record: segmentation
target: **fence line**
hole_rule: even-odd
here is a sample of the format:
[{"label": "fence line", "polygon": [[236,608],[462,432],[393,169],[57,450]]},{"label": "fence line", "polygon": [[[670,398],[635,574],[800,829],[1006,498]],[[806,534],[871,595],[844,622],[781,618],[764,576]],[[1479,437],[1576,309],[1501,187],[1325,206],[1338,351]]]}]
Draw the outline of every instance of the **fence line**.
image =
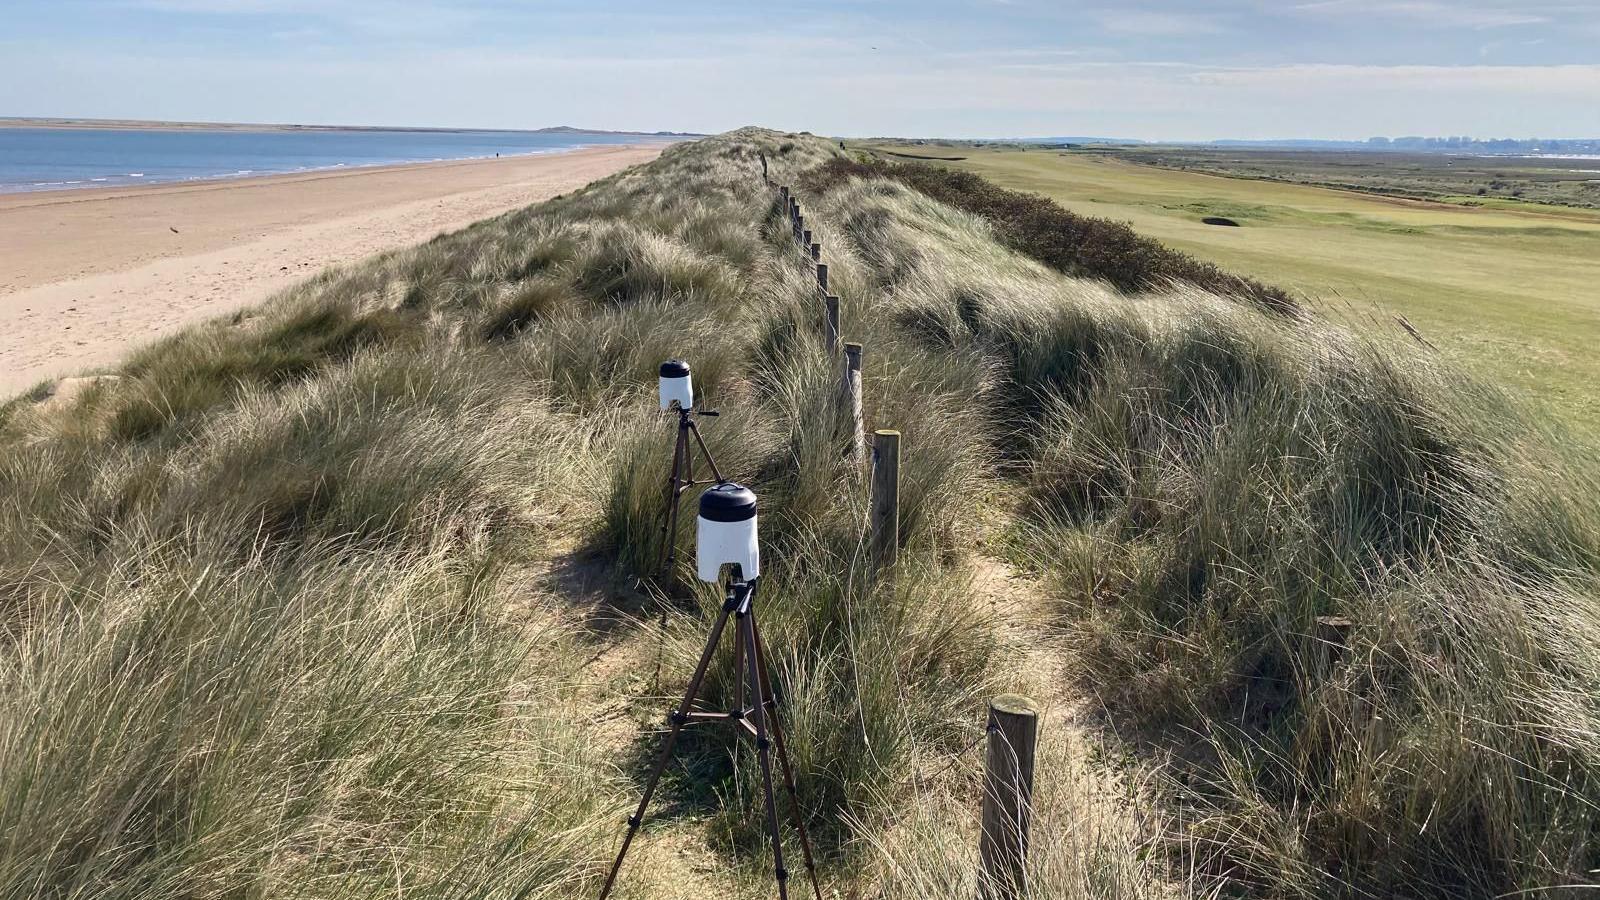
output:
[{"label": "fence line", "polygon": [[[1033,701],[1015,694],[993,698],[989,707],[981,810],[979,892],[981,900],[1019,900],[1027,894],[1027,861],[1039,709]],[[873,434],[868,515],[869,557],[877,574],[892,586],[899,553],[899,492],[901,432],[882,428]],[[830,358],[838,356],[841,341],[840,298],[830,292],[828,263],[822,262],[822,245],[815,231],[806,227],[798,200],[788,185],[780,186],[780,197],[790,218],[795,239],[814,265],[823,311],[822,322],[824,343]],[[859,466],[866,452],[862,368],[863,346],[857,342],[844,342],[840,400],[849,429],[845,456]],[[763,179],[770,185],[763,156]]]}]

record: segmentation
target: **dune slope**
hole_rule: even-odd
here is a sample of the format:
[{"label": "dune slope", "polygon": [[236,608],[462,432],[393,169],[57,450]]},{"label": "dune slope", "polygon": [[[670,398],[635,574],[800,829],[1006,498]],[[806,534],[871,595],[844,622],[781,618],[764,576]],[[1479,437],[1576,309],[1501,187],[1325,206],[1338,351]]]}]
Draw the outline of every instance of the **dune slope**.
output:
[{"label": "dune slope", "polygon": [[[722,467],[762,496],[764,618],[807,817],[830,885],[844,896],[963,897],[973,894],[974,740],[987,696],[1006,689],[1076,699],[1042,777],[1033,861],[1037,896],[1493,896],[1581,882],[1599,864],[1600,520],[1593,469],[1496,393],[1398,348],[1374,346],[1307,316],[1275,313],[1183,285],[1131,295],[1051,270],[1000,245],[989,223],[893,182],[855,177],[801,198],[841,303],[844,337],[865,344],[868,423],[904,431],[900,571],[877,579],[865,563],[863,471],[846,456],[838,361],[824,347],[815,275],[759,171],[758,151],[790,185],[841,151],[814,137],[747,129],[688,145],[564,197],[312,279],[260,307],[162,340],[64,403],[13,402],[0,413],[0,609],[9,639],[0,668],[0,886],[42,896],[579,896],[596,888],[656,740],[664,701],[684,684],[717,595],[664,598],[649,583],[671,427],[653,413],[656,364],[673,355],[692,361],[701,395],[724,412],[705,432]],[[765,895],[753,758],[722,733],[693,731],[624,889],[637,897]]]}]

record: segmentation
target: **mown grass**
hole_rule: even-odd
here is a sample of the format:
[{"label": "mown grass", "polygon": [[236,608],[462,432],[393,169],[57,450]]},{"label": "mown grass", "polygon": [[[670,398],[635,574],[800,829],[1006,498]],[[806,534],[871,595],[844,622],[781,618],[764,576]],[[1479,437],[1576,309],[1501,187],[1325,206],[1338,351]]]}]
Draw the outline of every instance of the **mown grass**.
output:
[{"label": "mown grass", "polygon": [[[32,896],[576,896],[594,888],[656,735],[615,747],[582,707],[595,617],[616,616],[624,633],[655,628],[535,586],[527,571],[574,547],[629,582],[653,569],[671,423],[653,413],[655,366],[667,356],[691,359],[700,396],[725,414],[704,427],[723,471],[756,487],[763,506],[762,622],[780,687],[805,812],[834,885],[869,896],[966,896],[972,889],[971,766],[928,785],[921,776],[975,738],[989,694],[1021,686],[996,611],[973,597],[969,559],[997,493],[1024,498],[1008,539],[1075,649],[1067,663],[1138,761],[1125,766],[1055,748],[1041,772],[1037,896],[1151,897],[1222,890],[1266,896],[1490,896],[1585,881],[1596,860],[1599,518],[1593,472],[1497,395],[1421,358],[1180,282],[1127,296],[1007,249],[994,223],[869,172],[801,196],[827,256],[847,338],[866,344],[868,423],[903,431],[902,571],[884,588],[864,561],[864,473],[844,456],[837,367],[822,345],[815,280],[759,170],[758,151],[790,185],[838,157],[829,141],[749,129],[686,146],[573,194],[305,283],[257,312],[187,332],[131,358],[121,375],[61,409],[15,401],[4,416],[0,465],[0,890]],[[752,756],[726,733],[693,731],[663,807],[753,885],[763,880]],[[703,591],[650,609],[665,621],[660,685],[626,698],[653,720],[685,680],[718,599]],[[654,897],[670,872],[630,869],[625,890]],[[1332,614],[1354,623],[1332,648],[1317,619]],[[707,688],[714,703],[731,689],[722,666]]]}]

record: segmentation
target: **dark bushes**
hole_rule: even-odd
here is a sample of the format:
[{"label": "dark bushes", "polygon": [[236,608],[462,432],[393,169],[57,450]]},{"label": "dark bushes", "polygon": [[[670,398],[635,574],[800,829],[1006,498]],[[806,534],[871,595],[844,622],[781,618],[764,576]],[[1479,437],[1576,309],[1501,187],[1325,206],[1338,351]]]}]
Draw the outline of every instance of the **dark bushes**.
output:
[{"label": "dark bushes", "polygon": [[806,176],[806,189],[820,191],[851,177],[893,179],[937,200],[987,219],[1006,245],[1066,274],[1106,280],[1124,292],[1157,289],[1182,281],[1225,295],[1242,298],[1273,312],[1293,312],[1298,306],[1285,290],[1231,273],[1142,236],[1125,223],[1074,214],[1047,198],[1001,188],[976,174],[920,164],[862,163],[835,157]]}]

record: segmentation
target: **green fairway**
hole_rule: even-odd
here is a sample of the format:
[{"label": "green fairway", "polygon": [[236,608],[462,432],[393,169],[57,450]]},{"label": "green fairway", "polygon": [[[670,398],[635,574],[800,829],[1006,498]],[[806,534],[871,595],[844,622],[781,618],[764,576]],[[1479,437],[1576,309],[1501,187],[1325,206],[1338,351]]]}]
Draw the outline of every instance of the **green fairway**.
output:
[{"label": "green fairway", "polygon": [[[1546,405],[1588,437],[1600,436],[1600,398],[1592,389],[1600,373],[1600,213],[1531,205],[1474,208],[1135,165],[1084,153],[962,147],[963,161],[939,163],[978,172],[1005,187],[1044,194],[1076,212],[1126,221],[1142,232],[1198,257],[1304,294],[1326,312],[1390,331],[1398,329],[1392,315],[1403,315],[1447,356]],[[1244,227],[1232,228],[1202,224],[1204,216],[1227,216]]]}]

